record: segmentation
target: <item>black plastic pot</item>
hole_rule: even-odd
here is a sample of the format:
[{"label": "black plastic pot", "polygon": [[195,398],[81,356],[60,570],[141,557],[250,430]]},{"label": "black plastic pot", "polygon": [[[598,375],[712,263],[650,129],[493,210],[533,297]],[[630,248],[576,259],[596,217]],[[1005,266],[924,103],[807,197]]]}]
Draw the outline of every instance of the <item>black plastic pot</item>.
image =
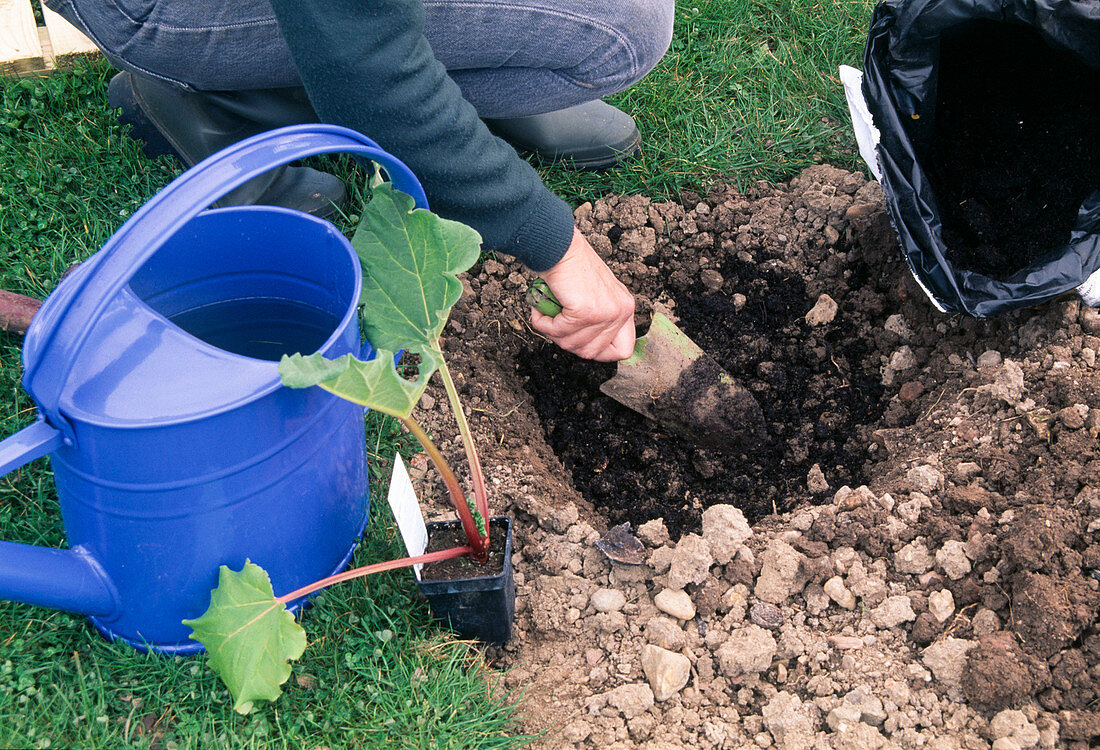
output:
[{"label": "black plastic pot", "polygon": [[[418,583],[421,593],[428,599],[434,618],[463,637],[490,643],[503,643],[511,638],[515,607],[515,589],[511,559],[512,551],[512,520],[505,515],[491,518],[491,527],[495,530],[504,524],[505,542],[502,568],[498,574],[459,579],[422,581]],[[427,523],[430,538],[433,529],[452,527],[459,525],[458,521]]]}]

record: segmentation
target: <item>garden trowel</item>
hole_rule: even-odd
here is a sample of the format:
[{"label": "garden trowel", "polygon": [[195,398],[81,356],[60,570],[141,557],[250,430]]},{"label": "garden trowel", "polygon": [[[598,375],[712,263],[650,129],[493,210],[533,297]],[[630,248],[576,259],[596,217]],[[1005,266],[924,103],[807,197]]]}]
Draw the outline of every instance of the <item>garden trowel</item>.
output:
[{"label": "garden trowel", "polygon": [[[723,369],[664,314],[658,311],[653,314],[649,332],[637,339],[633,354],[618,363],[616,374],[599,387],[605,395],[698,445],[730,452],[748,449],[765,438],[765,422],[761,408],[753,395]],[[561,312],[548,288],[533,285],[528,291],[528,301],[546,314]],[[552,301],[551,305],[539,306],[540,301]]]}]

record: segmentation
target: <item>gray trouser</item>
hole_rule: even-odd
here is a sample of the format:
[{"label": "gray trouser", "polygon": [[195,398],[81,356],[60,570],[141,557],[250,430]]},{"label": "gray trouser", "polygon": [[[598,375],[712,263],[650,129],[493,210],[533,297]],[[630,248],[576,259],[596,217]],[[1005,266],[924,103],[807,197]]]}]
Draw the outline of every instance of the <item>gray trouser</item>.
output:
[{"label": "gray trouser", "polygon": [[[482,117],[513,117],[556,110],[622,91],[645,75],[661,58],[670,42],[675,0],[425,0],[425,34],[435,55]],[[238,90],[302,85],[267,0],[46,0],[48,5],[84,31],[117,67],[200,90]]]}]

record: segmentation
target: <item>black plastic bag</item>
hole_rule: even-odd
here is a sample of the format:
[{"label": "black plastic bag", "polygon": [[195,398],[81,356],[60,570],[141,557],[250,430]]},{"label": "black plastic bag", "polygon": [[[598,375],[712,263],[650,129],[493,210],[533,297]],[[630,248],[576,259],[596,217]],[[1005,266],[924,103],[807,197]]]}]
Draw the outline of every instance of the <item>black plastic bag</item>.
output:
[{"label": "black plastic bag", "polygon": [[1100,305],[1100,185],[1082,202],[1068,244],[1053,248],[1023,268],[1000,280],[952,265],[950,249],[945,245],[941,210],[920,156],[926,154],[935,123],[941,38],[967,24],[987,22],[1025,26],[1033,29],[1047,46],[1070,53],[1091,70],[1100,70],[1100,0],[883,0],[874,11],[865,52],[862,92],[880,139],[875,150],[876,165],[872,166],[882,184],[889,211],[911,271],[938,309],[984,317],[1036,304],[1076,290],[1088,304]]}]

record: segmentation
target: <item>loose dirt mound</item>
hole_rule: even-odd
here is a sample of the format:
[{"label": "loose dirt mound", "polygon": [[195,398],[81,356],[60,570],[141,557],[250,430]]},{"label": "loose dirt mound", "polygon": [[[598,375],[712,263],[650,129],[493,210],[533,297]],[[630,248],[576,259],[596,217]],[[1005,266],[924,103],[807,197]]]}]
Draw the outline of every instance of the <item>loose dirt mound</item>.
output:
[{"label": "loose dirt mound", "polygon": [[[875,182],[822,165],[785,184],[738,193],[728,186],[675,203],[654,203],[643,197],[613,198],[578,208],[578,223],[639,300],[638,324],[644,325],[654,302],[670,306],[684,329],[758,397],[769,421],[769,438],[749,455],[697,451],[598,394],[598,385],[613,369],[563,355],[529,329],[519,268],[490,260],[469,275],[468,293],[451,318],[446,345],[482,449],[497,509],[516,517],[517,635],[510,645],[492,650],[515,687],[525,687],[528,728],[545,731],[544,747],[897,747],[970,748],[1085,747],[1100,736],[1099,542],[1100,315],[1071,299],[989,321],[938,315],[919,291],[902,262]],[[644,566],[614,565],[593,545],[610,526],[627,520],[650,552]],[[432,391],[420,416],[438,433],[453,436],[441,393]]]}]

